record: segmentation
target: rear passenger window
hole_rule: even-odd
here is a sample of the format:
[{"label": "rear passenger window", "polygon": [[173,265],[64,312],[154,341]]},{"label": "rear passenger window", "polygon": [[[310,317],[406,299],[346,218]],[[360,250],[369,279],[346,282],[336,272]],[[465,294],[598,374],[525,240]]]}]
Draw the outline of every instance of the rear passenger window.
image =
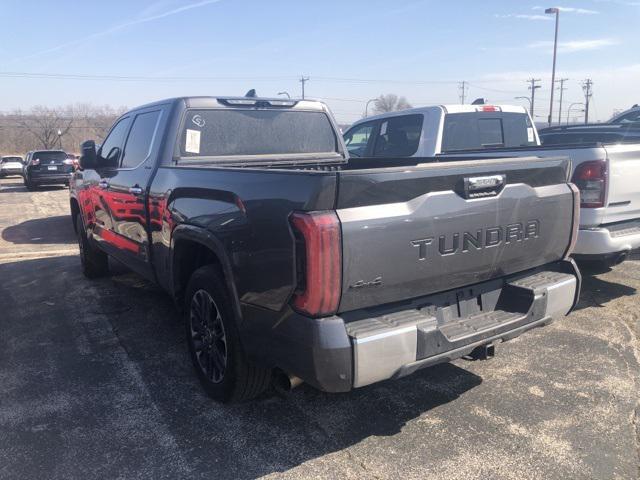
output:
[{"label": "rear passenger window", "polygon": [[381,121],[378,135],[376,139],[374,153],[374,157],[407,157],[413,155],[418,149],[423,123],[423,115],[417,114],[387,118]]},{"label": "rear passenger window", "polygon": [[157,123],[160,115],[160,111],[141,113],[136,116],[130,131],[124,151],[124,155],[122,159],[121,168],[134,168],[143,162],[149,155]]}]

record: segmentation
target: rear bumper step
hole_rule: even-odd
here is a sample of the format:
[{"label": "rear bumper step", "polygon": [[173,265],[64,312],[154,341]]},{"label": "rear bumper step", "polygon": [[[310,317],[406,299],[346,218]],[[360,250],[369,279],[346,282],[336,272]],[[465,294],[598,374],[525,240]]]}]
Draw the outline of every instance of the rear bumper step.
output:
[{"label": "rear bumper step", "polygon": [[477,347],[511,339],[532,328],[545,325],[567,314],[575,304],[579,288],[579,275],[573,263],[559,262],[564,268],[538,271],[505,279],[476,285],[457,291],[447,292],[427,298],[426,303],[419,307],[352,321],[345,325],[353,346],[353,387],[360,387],[385,379],[404,376],[424,367],[469,355]]}]

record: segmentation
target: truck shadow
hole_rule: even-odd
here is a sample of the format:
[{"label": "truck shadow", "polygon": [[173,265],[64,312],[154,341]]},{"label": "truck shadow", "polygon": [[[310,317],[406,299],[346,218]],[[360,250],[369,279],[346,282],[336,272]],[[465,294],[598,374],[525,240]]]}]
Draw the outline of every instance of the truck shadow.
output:
[{"label": "truck shadow", "polygon": [[[5,315],[0,323],[8,338],[26,323],[39,326],[40,335],[23,337],[19,353],[13,353],[11,361],[0,366],[0,378],[9,366],[26,381],[24,396],[57,398],[61,395],[73,395],[73,407],[49,414],[46,422],[51,425],[62,425],[66,450],[77,444],[95,453],[88,468],[96,468],[107,476],[117,476],[110,458],[117,451],[120,465],[127,465],[127,476],[137,476],[142,465],[154,465],[153,477],[176,471],[175,454],[187,460],[192,477],[209,476],[219,478],[249,479],[289,470],[310,460],[345,449],[373,436],[390,436],[399,434],[407,423],[420,418],[425,421],[442,422],[432,410],[454,400],[482,383],[480,377],[452,364],[444,364],[420,371],[410,377],[381,383],[343,394],[326,394],[304,385],[284,397],[268,392],[256,400],[236,405],[219,405],[204,394],[193,372],[185,340],[183,323],[167,295],[141,278],[114,263],[111,277],[89,282],[82,277],[77,258],[70,256],[0,264],[0,278],[7,279],[0,287],[0,303],[6,304]],[[26,365],[41,354],[60,363],[49,368],[53,375],[42,385]],[[30,427],[18,423],[10,434],[13,451],[24,451],[24,455],[46,456],[47,452],[33,451],[45,444],[21,443],[20,431]],[[127,416],[136,433],[122,437],[125,425],[112,419],[122,417],[123,398],[128,398]],[[52,332],[66,332],[56,340],[54,334],[44,347],[41,340],[48,335],[47,325],[51,325]],[[136,432],[164,432],[158,442]],[[43,298],[59,298],[62,293],[65,301],[47,302]],[[144,414],[136,414],[135,408],[141,408]],[[72,471],[81,466],[66,465]],[[30,398],[19,398],[28,404]],[[45,468],[34,464],[30,468]]]},{"label": "truck shadow", "polygon": [[620,297],[633,295],[637,292],[635,288],[619,283],[608,281],[600,278],[593,273],[586,272],[581,270],[583,274],[582,279],[583,280],[580,298],[575,310],[579,310],[590,307],[605,307],[607,303]]},{"label": "truck shadow", "polygon": [[71,221],[70,215],[55,216],[28,220],[18,224],[9,226],[3,229],[2,234],[2,239],[7,242],[15,244],[76,244],[76,238]]}]

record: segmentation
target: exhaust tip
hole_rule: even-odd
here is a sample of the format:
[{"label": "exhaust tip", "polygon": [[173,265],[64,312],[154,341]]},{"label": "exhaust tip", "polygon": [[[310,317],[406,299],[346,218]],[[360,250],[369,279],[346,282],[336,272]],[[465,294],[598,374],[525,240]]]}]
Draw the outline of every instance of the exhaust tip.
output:
[{"label": "exhaust tip", "polygon": [[627,250],[616,257],[614,264],[617,265],[621,264],[622,263],[628,258],[629,254],[629,253]]},{"label": "exhaust tip", "polygon": [[285,394],[289,392],[303,383],[302,379],[294,375],[290,375],[280,370],[274,375],[273,386],[276,391],[280,394]]}]

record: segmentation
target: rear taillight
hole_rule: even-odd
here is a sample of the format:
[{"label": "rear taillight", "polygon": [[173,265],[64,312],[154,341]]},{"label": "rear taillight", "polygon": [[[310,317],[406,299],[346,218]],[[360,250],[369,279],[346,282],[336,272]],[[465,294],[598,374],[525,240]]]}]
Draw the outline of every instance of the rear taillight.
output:
[{"label": "rear taillight", "polygon": [[599,208],[604,206],[606,194],[607,174],[607,162],[602,160],[584,162],[577,166],[573,175],[572,182],[577,186],[580,191],[581,205],[582,208]]},{"label": "rear taillight", "polygon": [[581,197],[580,192],[576,186],[576,185],[570,183],[569,186],[572,192],[573,196],[573,221],[571,231],[571,236],[570,240],[569,245],[565,253],[564,257],[567,258],[572,254],[576,244],[578,236],[579,231],[580,215]]},{"label": "rear taillight", "polygon": [[290,218],[298,245],[297,251],[298,261],[297,269],[300,276],[298,288],[293,299],[293,305],[296,310],[314,317],[330,315],[336,312],[339,304],[341,289],[341,232],[339,220],[335,212],[307,212],[303,213],[293,213]]}]

